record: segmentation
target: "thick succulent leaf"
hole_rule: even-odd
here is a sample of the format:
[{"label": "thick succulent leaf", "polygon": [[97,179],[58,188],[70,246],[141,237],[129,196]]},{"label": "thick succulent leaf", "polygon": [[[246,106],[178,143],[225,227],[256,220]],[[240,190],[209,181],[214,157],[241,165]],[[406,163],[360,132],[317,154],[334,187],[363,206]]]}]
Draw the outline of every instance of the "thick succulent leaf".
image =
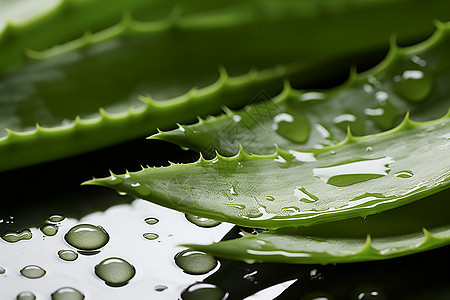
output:
[{"label": "thick succulent leaf", "polygon": [[[59,31],[65,36],[67,26],[51,21],[53,17],[73,23],[73,18],[87,26],[92,26],[76,18],[78,10],[68,10],[75,15],[66,18],[63,12],[56,10],[26,25],[8,25],[0,37],[7,46],[0,46],[1,58],[17,54],[24,47],[32,48],[25,53],[29,58],[21,68],[3,72],[0,76],[0,150],[0,170],[6,170],[84,152],[155,132],[156,126],[164,129],[173,128],[176,121],[185,123],[194,122],[196,116],[218,113],[223,104],[237,109],[255,98],[263,88],[272,96],[281,90],[281,79],[295,71],[295,79],[302,85],[312,81],[319,76],[323,77],[323,68],[316,66],[334,60],[338,66],[330,64],[326,74],[340,70],[358,55],[387,47],[389,35],[396,32],[405,42],[422,38],[434,30],[430,19],[448,17],[444,12],[450,4],[442,0],[434,0],[434,5],[411,1],[341,1],[337,3],[328,0],[314,1],[273,0],[261,1],[213,1],[205,7],[201,6],[204,1],[182,1],[180,7],[175,0],[165,4],[161,1],[152,1],[147,5],[165,6],[157,13],[149,13],[151,20],[137,21],[126,14],[118,24],[82,37],[66,44],[47,49],[57,39],[45,41],[41,34],[30,34],[40,45],[28,45],[28,39],[22,28],[46,33],[45,38],[53,36],[52,31]],[[252,67],[269,76],[262,78],[253,74],[249,83],[222,97],[211,97],[207,105],[192,100],[188,106],[164,105],[164,110],[154,110],[137,100],[137,95],[151,93],[154,98],[167,99],[181,95],[195,86],[207,87],[217,78],[217,65],[224,65],[231,74],[246,74]],[[117,114],[112,119],[121,121],[103,122],[98,108]],[[151,113],[129,113],[130,106]],[[79,118],[90,125],[77,126]],[[16,132],[10,139],[5,129]],[[73,2],[67,0],[61,9]],[[36,129],[36,123],[47,130]],[[155,115],[164,121],[151,119]],[[384,18],[384,22],[379,23],[380,15]],[[183,116],[178,115],[177,111],[184,111]],[[101,0],[88,2],[95,5]],[[14,64],[15,58],[6,59]]]},{"label": "thick succulent leaf", "polygon": [[206,245],[187,245],[190,247],[203,251],[209,252],[217,256],[248,261],[296,263],[318,263],[322,264],[386,259],[416,253],[450,244],[450,225],[448,215],[450,188],[442,192],[405,206],[365,218],[359,218],[323,224],[306,228],[289,228],[263,232],[256,235],[246,234],[242,238]]},{"label": "thick succulent leaf", "polygon": [[450,161],[447,157],[449,152],[450,113],[442,118],[431,122],[415,123],[407,118],[397,127],[389,131],[371,136],[356,138],[349,134],[344,142],[336,146],[304,152],[293,151],[285,152],[278,149],[275,154],[266,156],[248,155],[241,151],[235,158],[218,156],[210,161],[202,158],[197,162],[190,164],[178,164],[162,168],[147,168],[142,171],[93,180],[85,183],[106,186],[139,198],[188,213],[250,227],[273,228],[305,226],[377,213],[409,203],[446,188],[450,183]]},{"label": "thick succulent leaf", "polygon": [[435,119],[442,116],[448,110],[450,103],[450,60],[448,54],[450,50],[450,24],[439,24],[436,33],[426,41],[416,46],[401,48],[393,45],[390,53],[380,65],[365,73],[354,75],[343,85],[332,90],[317,92],[311,91],[303,92],[292,89],[288,83],[283,92],[273,100],[252,105],[240,111],[226,110],[226,114],[218,117],[212,117],[190,126],[180,126],[179,129],[154,135],[151,138],[169,141],[202,152],[209,157],[215,150],[224,155],[235,155],[241,145],[247,153],[264,154],[274,153],[276,145],[284,150],[293,150],[313,148],[319,148],[337,143],[345,138],[347,127],[351,128],[353,134],[358,136],[377,133],[397,126],[406,112],[410,111],[412,118],[423,121]]}]

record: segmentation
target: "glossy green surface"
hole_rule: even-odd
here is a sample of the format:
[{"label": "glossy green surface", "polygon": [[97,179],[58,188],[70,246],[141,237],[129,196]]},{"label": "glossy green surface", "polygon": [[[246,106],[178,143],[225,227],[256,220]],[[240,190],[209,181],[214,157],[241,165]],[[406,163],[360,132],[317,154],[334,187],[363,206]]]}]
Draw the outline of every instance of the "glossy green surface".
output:
[{"label": "glossy green surface", "polygon": [[[450,113],[437,120],[420,123],[413,122],[406,117],[400,125],[389,131],[366,137],[354,137],[350,135],[338,145],[305,152],[277,150],[275,154],[263,156],[248,155],[241,150],[238,155],[230,158],[218,156],[211,160],[202,159],[192,164],[176,164],[163,168],[145,168],[141,171],[92,180],[84,183],[104,186],[140,198],[187,213],[255,228],[273,228],[305,226],[373,214],[406,204],[447,188],[450,182],[450,160],[441,158],[449,156],[449,144]],[[395,173],[407,170],[415,174],[408,178],[397,177]]]},{"label": "glossy green surface", "polygon": [[246,234],[242,238],[206,245],[187,245],[200,251],[205,251],[213,255],[252,262],[317,263],[321,264],[364,261],[386,259],[415,253],[443,246],[450,244],[450,225],[448,221],[448,200],[450,196],[450,189],[444,191],[411,204],[379,214],[371,216],[318,225],[307,228],[289,228],[263,232],[256,235]]},{"label": "glossy green surface", "polygon": [[221,155],[236,155],[241,145],[247,153],[262,154],[274,153],[276,146],[284,150],[294,150],[316,148],[321,148],[338,143],[346,137],[348,127],[357,136],[378,133],[392,128],[400,123],[405,113],[409,111],[412,119],[420,121],[431,120],[443,116],[450,106],[450,87],[447,83],[450,79],[450,32],[449,23],[437,24],[438,28],[434,35],[421,44],[401,49],[393,43],[390,52],[383,62],[371,70],[360,74],[352,74],[346,83],[334,89],[322,91],[305,91],[295,90],[287,82],[283,92],[272,100],[249,106],[239,111],[225,110],[226,114],[201,120],[196,124],[182,127],[176,130],[155,134],[150,138],[165,140],[201,152],[210,157],[216,149]]},{"label": "glossy green surface", "polygon": [[[99,0],[82,4],[66,18],[66,5],[70,8],[73,1],[62,1],[61,10],[52,11],[38,20],[30,20],[26,26],[7,26],[0,38],[7,45],[0,48],[14,56],[21,55],[19,49],[30,47],[33,51],[26,51],[31,58],[18,67],[0,74],[0,170],[7,170],[82,153],[153,133],[157,128],[166,129],[173,128],[175,124],[194,122],[196,117],[218,113],[223,105],[238,109],[255,99],[261,90],[273,96],[281,89],[281,80],[290,75],[300,86],[345,70],[351,62],[362,61],[358,57],[387,47],[389,38],[394,33],[407,42],[423,39],[433,30],[432,19],[447,20],[448,1],[434,0],[433,4],[402,0],[390,1],[315,1],[274,0],[256,1],[214,1],[205,7],[201,1],[161,3],[152,0],[147,4],[148,20],[136,21],[127,13],[117,24],[103,29],[122,7],[128,5],[132,13],[144,4],[139,0],[126,4],[105,5],[109,8],[101,14],[87,13],[104,2]],[[94,19],[102,24],[101,30],[58,46],[60,39],[73,36],[67,28],[79,32],[86,26],[94,26]],[[217,66],[223,66],[232,76],[222,75],[218,81]],[[158,99],[171,99],[163,102],[137,97],[149,94]],[[49,33],[45,35],[25,34],[26,30]],[[60,26],[59,20],[64,20],[64,26]],[[73,22],[75,26],[65,26]]]}]

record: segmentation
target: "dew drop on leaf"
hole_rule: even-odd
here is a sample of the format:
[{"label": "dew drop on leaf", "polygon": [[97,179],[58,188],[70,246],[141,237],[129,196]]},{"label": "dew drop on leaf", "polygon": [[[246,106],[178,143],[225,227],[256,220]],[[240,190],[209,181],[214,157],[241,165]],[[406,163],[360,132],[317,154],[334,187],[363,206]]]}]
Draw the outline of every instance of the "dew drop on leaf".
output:
[{"label": "dew drop on leaf", "polygon": [[400,171],[395,173],[395,177],[402,178],[410,178],[415,174],[412,171],[408,170],[403,170],[405,171]]},{"label": "dew drop on leaf", "polygon": [[193,215],[189,214],[185,214],[186,219],[192,223],[200,227],[203,227],[208,228],[217,226],[222,223],[213,219],[206,218]]},{"label": "dew drop on leaf", "polygon": [[212,256],[203,252],[195,250],[191,250],[187,249],[180,252],[176,254],[174,258],[176,265],[180,267],[186,273],[194,275],[206,274],[212,270],[217,266],[217,260]]},{"label": "dew drop on leaf", "polygon": [[80,224],[73,227],[69,230],[65,236],[65,239],[67,243],[76,248],[82,250],[95,250],[100,248],[104,246],[108,243],[109,239],[109,235],[101,226],[97,226],[89,224]]},{"label": "dew drop on leaf", "polygon": [[311,203],[315,202],[320,199],[319,198],[306,190],[305,188],[301,187],[302,188],[298,188],[294,189],[294,191],[293,195],[299,200],[306,203]]},{"label": "dew drop on leaf", "polygon": [[216,300],[220,300],[228,298],[228,294],[224,290],[217,286],[213,284],[209,283],[198,282],[190,286],[184,290],[181,294],[181,300],[194,300],[203,299]]},{"label": "dew drop on leaf", "polygon": [[418,70],[406,70],[400,75],[394,76],[393,81],[393,90],[400,96],[408,101],[413,102],[419,102],[425,100],[431,93],[434,85],[433,78],[428,74],[422,71]]},{"label": "dew drop on leaf", "polygon": [[269,201],[273,201],[276,199],[272,196],[266,196],[266,200]]},{"label": "dew drop on leaf", "polygon": [[74,251],[70,250],[60,250],[58,251],[58,255],[62,260],[69,261],[73,261],[77,259],[78,258],[78,254]]},{"label": "dew drop on leaf", "polygon": [[296,112],[291,112],[289,113],[281,113],[275,116],[273,120],[272,129],[276,132],[281,136],[293,142],[298,143],[302,143],[306,142],[309,136],[310,130],[310,125],[308,120],[304,114]]},{"label": "dew drop on leaf", "polygon": [[147,196],[150,195],[151,191],[150,190],[147,186],[143,185],[142,185],[139,183],[132,183],[131,185],[137,193],[143,196]]},{"label": "dew drop on leaf", "polygon": [[46,271],[42,268],[40,266],[34,265],[28,265],[21,269],[20,272],[24,277],[31,279],[35,279],[43,277],[46,273]]},{"label": "dew drop on leaf", "polygon": [[79,291],[73,288],[69,287],[64,287],[57,290],[53,293],[51,295],[51,299],[54,300],[81,300],[85,299],[85,296]]},{"label": "dew drop on leaf", "polygon": [[379,157],[381,158],[367,159],[359,159],[340,163],[329,166],[321,167],[313,169],[313,174],[328,184],[340,187],[347,186],[366,181],[386,176],[390,171],[389,165],[394,161],[391,157]]},{"label": "dew drop on leaf", "polygon": [[105,281],[107,285],[118,287],[127,284],[129,280],[133,278],[136,272],[134,267],[124,259],[115,257],[111,257],[104,260],[95,266],[95,274],[100,278]]},{"label": "dew drop on leaf", "polygon": [[25,230],[17,231],[8,231],[2,234],[1,237],[4,240],[8,242],[13,243],[23,240],[29,240],[32,238],[32,234],[30,230],[28,229],[23,229]]}]

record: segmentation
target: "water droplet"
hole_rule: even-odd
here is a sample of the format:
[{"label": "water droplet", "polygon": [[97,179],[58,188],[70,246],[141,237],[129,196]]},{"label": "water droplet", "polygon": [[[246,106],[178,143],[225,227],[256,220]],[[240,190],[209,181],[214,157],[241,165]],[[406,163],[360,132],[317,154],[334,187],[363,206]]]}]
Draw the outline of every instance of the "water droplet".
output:
[{"label": "water droplet", "polygon": [[45,224],[39,229],[47,236],[55,236],[58,231],[58,227],[52,224]]},{"label": "water droplet", "polygon": [[355,135],[360,136],[365,134],[365,130],[364,121],[360,118],[353,114],[347,113],[334,117],[333,119],[334,125],[335,123],[337,127],[346,132],[348,127],[350,127],[351,132]]},{"label": "water droplet", "polygon": [[36,297],[33,293],[28,291],[24,291],[17,295],[16,299],[19,300],[35,300],[36,298]]},{"label": "water droplet", "polygon": [[142,185],[139,183],[134,183],[130,186],[133,187],[135,191],[139,194],[143,196],[147,196],[150,195],[151,191],[150,190],[146,185]]},{"label": "water droplet", "polygon": [[0,274],[4,274],[6,271],[3,267],[0,267]]},{"label": "water droplet", "polygon": [[169,287],[162,285],[156,285],[154,288],[156,291],[161,292],[167,289]]},{"label": "water droplet", "polygon": [[293,142],[298,143],[304,143],[308,139],[310,131],[310,125],[308,120],[304,114],[296,112],[290,112],[289,114],[283,113],[276,115],[273,120],[272,129],[278,133],[281,136]]},{"label": "water droplet", "polygon": [[117,287],[127,284],[129,280],[133,278],[136,272],[134,267],[124,259],[115,257],[111,257],[104,260],[95,266],[95,274],[100,278],[105,281],[106,284],[110,286]]},{"label": "water droplet", "polygon": [[232,185],[230,188],[230,194],[234,196],[238,196],[238,192],[237,194],[235,185]]},{"label": "water droplet", "polygon": [[400,112],[397,107],[390,102],[389,101],[385,101],[378,106],[374,108],[365,108],[364,112],[377,126],[383,130],[387,130],[393,128],[397,123],[400,117]]},{"label": "water droplet", "polygon": [[293,206],[288,206],[284,207],[281,209],[290,213],[299,213],[301,211],[299,207]]},{"label": "water droplet", "polygon": [[228,206],[233,207],[239,209],[245,209],[245,205],[239,204],[227,204]]},{"label": "water droplet", "polygon": [[188,274],[196,275],[205,274],[209,272],[214,269],[217,265],[217,260],[212,256],[203,252],[192,250],[187,249],[180,252],[176,254],[174,258],[176,264]]},{"label": "water droplet", "polygon": [[156,218],[152,217],[149,217],[144,220],[147,224],[152,225],[156,224],[160,221]]},{"label": "water droplet", "polygon": [[278,165],[281,168],[289,168],[294,158],[295,157],[291,154],[289,152],[288,154],[282,153],[282,154],[280,153],[274,160]]},{"label": "water droplet", "polygon": [[155,233],[145,233],[144,232],[143,237],[149,240],[154,240],[160,237],[159,236],[159,235]]},{"label": "water droplet", "polygon": [[269,201],[273,201],[276,199],[272,196],[266,196],[266,200]]},{"label": "water droplet", "polygon": [[408,170],[403,170],[405,171],[400,171],[395,173],[395,177],[402,178],[410,178],[415,174],[412,171]]},{"label": "water droplet", "polygon": [[21,231],[8,231],[2,234],[1,237],[4,240],[8,242],[13,243],[23,240],[29,240],[32,238],[32,234],[30,230],[29,229],[25,229]]},{"label": "water droplet", "polygon": [[118,177],[114,176],[116,175],[112,175],[111,174],[110,179],[107,183],[112,186],[118,185],[124,182],[124,180],[122,178]]},{"label": "water droplet", "polygon": [[365,150],[368,152],[372,152],[373,151],[373,147],[369,146],[368,147],[367,146]]},{"label": "water droplet", "polygon": [[316,202],[319,198],[306,190],[305,188],[301,187],[302,188],[298,188],[294,189],[294,193],[293,195],[299,200],[303,202],[308,203]]},{"label": "water droplet", "polygon": [[394,77],[393,89],[398,95],[411,102],[419,102],[425,100],[431,93],[434,85],[433,78],[429,75],[419,70],[406,70],[401,74]]},{"label": "water droplet", "polygon": [[106,245],[109,240],[109,236],[107,232],[100,226],[96,226],[89,224],[80,224],[71,228],[65,236],[65,239],[67,243],[76,248],[82,250],[95,250],[100,248]]},{"label": "water droplet", "polygon": [[128,194],[126,192],[118,191],[117,192],[118,194],[122,196],[126,196]]},{"label": "water droplet", "polygon": [[394,160],[390,157],[379,157],[381,158],[367,159],[361,159],[343,162],[338,164],[313,169],[314,176],[319,178],[328,184],[340,187],[347,186],[385,176],[390,172],[389,164],[391,164]]},{"label": "water droplet", "polygon": [[246,274],[243,276],[243,279],[247,280],[255,284],[259,283],[256,280],[255,275],[259,272],[257,271],[253,271],[253,272]]},{"label": "water droplet", "polygon": [[35,279],[43,277],[46,273],[46,271],[42,268],[40,266],[34,265],[29,265],[20,270],[20,273],[25,277],[31,279]]},{"label": "water droplet", "polygon": [[75,289],[70,287],[64,287],[57,290],[53,293],[51,295],[51,299],[54,300],[83,300],[85,297],[82,293]]},{"label": "water droplet", "polygon": [[190,221],[192,223],[198,226],[208,228],[217,226],[222,223],[213,219],[206,218],[193,215],[189,214],[185,214],[186,219]]},{"label": "water droplet", "polygon": [[184,290],[181,294],[181,300],[196,300],[200,299],[217,300],[223,300],[228,298],[228,293],[219,287],[213,284],[207,283],[199,282],[193,284]]},{"label": "water droplet", "polygon": [[57,223],[62,222],[65,218],[64,216],[58,215],[53,215],[51,216],[46,220],[53,223]]},{"label": "water droplet", "polygon": [[243,118],[239,115],[233,115],[233,117],[232,117],[234,122],[240,122],[242,119]]},{"label": "water droplet", "polygon": [[74,251],[70,250],[60,250],[58,251],[58,255],[62,260],[69,261],[73,261],[77,259],[78,258],[78,254]]},{"label": "water droplet", "polygon": [[373,289],[370,290],[357,293],[357,299],[360,300],[382,300],[386,299],[386,298],[385,294],[381,291]]}]

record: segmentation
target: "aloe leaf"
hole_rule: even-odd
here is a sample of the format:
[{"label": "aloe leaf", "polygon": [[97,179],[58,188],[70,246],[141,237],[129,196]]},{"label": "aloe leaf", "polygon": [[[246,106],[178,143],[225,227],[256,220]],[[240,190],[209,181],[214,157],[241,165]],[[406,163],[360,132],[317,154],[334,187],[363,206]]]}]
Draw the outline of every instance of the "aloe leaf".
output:
[{"label": "aloe leaf", "polygon": [[365,218],[352,219],[313,226],[308,228],[288,228],[263,232],[256,235],[246,234],[241,238],[221,242],[208,245],[186,245],[193,248],[211,253],[217,256],[253,262],[316,263],[322,264],[364,261],[386,259],[420,252],[450,244],[450,226],[448,218],[448,200],[450,196],[450,188],[439,193],[405,206]]},{"label": "aloe leaf", "polygon": [[286,150],[320,148],[338,143],[345,138],[347,127],[351,128],[353,134],[359,136],[376,133],[393,128],[400,123],[403,115],[409,110],[414,120],[431,120],[442,116],[449,108],[450,87],[447,83],[450,79],[450,61],[448,57],[450,50],[450,23],[437,23],[438,28],[434,35],[424,42],[415,46],[400,48],[393,44],[390,53],[380,65],[367,72],[352,75],[346,83],[334,89],[325,91],[299,91],[286,84],[284,91],[272,101],[267,101],[249,106],[240,111],[225,110],[225,115],[200,120],[197,124],[184,126],[172,131],[158,133],[150,138],[167,141],[202,152],[208,157],[215,150],[224,155],[235,155],[241,145],[247,153],[264,154],[274,153],[276,146]]},{"label": "aloe leaf", "polygon": [[227,158],[219,155],[211,160],[202,159],[192,164],[177,164],[162,168],[145,168],[141,171],[92,180],[85,183],[105,186],[171,208],[188,213],[250,227],[273,228],[305,226],[373,214],[409,203],[446,188],[450,183],[450,160],[446,159],[449,149],[450,113],[435,121],[416,123],[406,118],[398,127],[386,132],[364,137],[354,137],[349,133],[345,141],[335,146],[303,152],[293,151],[287,152],[277,149],[276,154],[263,156],[245,154],[242,150],[237,156]]},{"label": "aloe leaf", "polygon": [[[160,3],[156,1],[149,4],[165,6],[160,13],[150,14],[150,20],[137,21],[127,13],[116,25],[83,36],[60,46],[50,47],[55,40],[28,47],[27,37],[14,25],[7,26],[0,39],[4,41],[14,38],[1,50],[15,54],[26,45],[28,60],[20,68],[0,73],[0,170],[6,170],[81,153],[155,132],[157,127],[164,129],[173,128],[176,122],[194,122],[196,116],[218,113],[223,105],[238,109],[250,101],[264,88],[271,96],[281,89],[281,78],[295,73],[295,79],[302,85],[323,75],[321,64],[331,67],[327,73],[339,71],[357,56],[386,47],[390,35],[395,32],[406,42],[423,38],[432,31],[431,18],[446,19],[445,8],[449,5],[447,1],[436,0],[435,5],[406,1],[341,2],[279,1],[252,1],[214,2],[203,8],[200,1],[182,2],[180,6]],[[169,99],[184,94],[193,87],[208,87],[217,79],[217,65],[223,65],[232,74],[247,74],[249,69],[256,68],[258,72],[250,72],[249,81],[226,95],[211,95],[203,104],[194,100],[178,106],[179,101],[167,101],[174,106],[163,104],[161,109],[154,109],[139,101],[137,96],[150,93],[156,99]],[[46,25],[35,20],[24,27],[43,32]],[[61,26],[55,21],[47,32],[49,37],[53,31],[65,31],[66,26]],[[105,117],[98,112],[100,108],[115,116]],[[387,19],[379,24],[380,15]],[[67,20],[55,11],[59,19]],[[302,27],[306,30],[291,30]]]}]

